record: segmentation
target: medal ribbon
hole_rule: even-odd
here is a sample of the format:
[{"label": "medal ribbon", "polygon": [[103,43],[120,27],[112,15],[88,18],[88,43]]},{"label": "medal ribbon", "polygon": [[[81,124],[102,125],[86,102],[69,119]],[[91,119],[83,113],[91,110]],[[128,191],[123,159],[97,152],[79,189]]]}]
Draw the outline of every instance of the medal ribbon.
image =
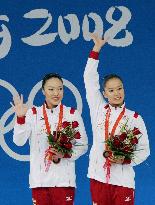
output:
[{"label": "medal ribbon", "polygon": [[[53,153],[50,150],[51,146],[49,146],[49,147],[45,152],[45,157],[44,162],[45,160],[45,164],[46,170],[45,168],[46,173],[48,171],[51,164],[52,157]],[[43,114],[45,122],[46,130],[47,130],[47,134],[49,135],[51,134],[51,130],[47,114],[45,106],[45,102],[43,105]],[[59,118],[58,125],[56,131],[56,136],[57,134],[57,133],[62,127],[63,111],[63,106],[62,104],[60,105]]]},{"label": "medal ribbon", "polygon": [[[106,114],[105,125],[105,140],[107,140],[110,136],[110,138],[114,137],[114,135],[119,123],[123,117],[125,112],[125,105],[122,111],[119,115],[114,124],[112,130],[109,137],[109,122],[111,110],[110,107],[108,109]],[[106,182],[109,183],[110,177],[110,171],[111,163],[109,159],[108,158],[107,156],[106,161],[103,167],[107,170],[106,177]],[[105,150],[108,151],[108,147],[106,143],[105,148]]]},{"label": "medal ribbon", "polygon": [[[45,107],[45,103],[43,106],[43,114],[45,122],[46,129],[49,136],[51,134],[51,130],[48,118],[47,113]],[[63,112],[63,106],[61,103],[60,108],[59,115],[59,119],[57,129],[56,131],[59,131],[60,130],[62,126]]]}]

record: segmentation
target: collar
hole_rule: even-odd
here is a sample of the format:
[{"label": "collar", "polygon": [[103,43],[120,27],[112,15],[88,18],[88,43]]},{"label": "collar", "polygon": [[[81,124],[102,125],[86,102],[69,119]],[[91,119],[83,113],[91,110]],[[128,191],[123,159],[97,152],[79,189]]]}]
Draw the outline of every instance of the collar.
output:
[{"label": "collar", "polygon": [[121,112],[125,106],[125,102],[121,105],[123,106],[118,107],[117,105],[117,107],[111,106],[109,103],[109,106],[111,110],[112,111],[117,112]]},{"label": "collar", "polygon": [[49,108],[46,101],[45,102],[47,112],[56,113],[58,113],[60,109],[61,102],[55,107],[54,107],[51,109]]}]

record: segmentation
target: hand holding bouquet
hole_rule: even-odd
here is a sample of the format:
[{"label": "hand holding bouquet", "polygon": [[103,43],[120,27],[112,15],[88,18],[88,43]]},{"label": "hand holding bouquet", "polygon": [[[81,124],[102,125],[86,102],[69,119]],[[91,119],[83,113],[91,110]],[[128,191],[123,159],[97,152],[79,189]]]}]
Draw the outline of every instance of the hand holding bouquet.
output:
[{"label": "hand holding bouquet", "polygon": [[103,167],[107,172],[106,175],[106,179],[107,183],[109,183],[110,175],[110,171],[111,163],[125,164],[123,163],[129,164],[134,158],[135,151],[139,151],[137,149],[137,145],[139,140],[142,135],[138,128],[134,127],[134,129],[128,129],[128,124],[127,126],[128,121],[128,119],[125,124],[122,125],[120,132],[120,134],[112,136],[111,137],[111,133],[108,138],[105,142],[105,145],[106,149],[103,154],[103,155],[106,159],[106,161]]},{"label": "hand holding bouquet", "polygon": [[[53,131],[53,134],[48,135],[48,139],[49,147],[47,151],[46,149],[45,160],[48,160],[49,164],[50,164],[52,160],[55,163],[59,163],[61,158],[65,157],[66,158],[70,158],[73,152],[73,147],[76,143],[76,139],[80,139],[81,137],[79,136],[81,136],[78,130],[76,129],[79,127],[79,123],[76,121],[71,122],[65,121],[62,123],[61,129],[56,131]],[[57,162],[54,160],[53,160],[55,157],[55,155],[60,156],[59,160]],[[48,165],[47,167],[49,168]]]},{"label": "hand holding bouquet", "polygon": [[111,158],[117,161],[118,160],[122,159],[122,162],[129,163],[133,160],[134,160],[134,155],[135,151],[139,151],[137,149],[137,145],[139,140],[142,135],[138,128],[134,127],[134,129],[128,129],[127,122],[126,123],[122,125],[119,135],[112,136],[110,137],[105,141],[107,149],[103,154],[105,158]]}]

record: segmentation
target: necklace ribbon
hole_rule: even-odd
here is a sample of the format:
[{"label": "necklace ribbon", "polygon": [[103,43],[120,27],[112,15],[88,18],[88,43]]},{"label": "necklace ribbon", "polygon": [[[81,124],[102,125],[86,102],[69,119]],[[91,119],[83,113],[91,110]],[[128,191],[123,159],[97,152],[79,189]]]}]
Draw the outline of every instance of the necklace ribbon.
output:
[{"label": "necklace ribbon", "polygon": [[[110,107],[109,107],[106,114],[105,125],[105,140],[107,140],[110,136],[110,138],[114,137],[115,132],[119,124],[119,123],[123,117],[125,112],[125,106],[123,109],[121,113],[120,113],[113,126],[111,133],[109,135],[109,122],[111,111]],[[110,177],[110,173],[111,163],[109,159],[107,158],[109,157],[106,157],[106,161],[103,167],[105,171],[106,170],[107,170],[106,177],[106,183],[109,183]],[[105,153],[104,151],[103,156],[106,156],[107,151],[108,153],[108,147],[106,143],[105,148]],[[110,157],[110,154],[109,155]]]},{"label": "necklace ribbon", "polygon": [[[45,152],[45,156],[44,160],[46,169],[45,168],[46,173],[48,171],[51,164],[52,159],[52,155],[53,157],[54,153],[52,153],[50,149],[52,148],[50,145],[49,147]],[[43,114],[45,122],[45,124],[48,136],[49,135],[51,135],[51,129],[48,118],[46,110],[45,106],[46,108],[45,102],[43,105]],[[63,106],[62,104],[60,105],[59,116],[58,125],[56,131],[56,136],[57,134],[57,133],[62,127],[63,111]]]}]

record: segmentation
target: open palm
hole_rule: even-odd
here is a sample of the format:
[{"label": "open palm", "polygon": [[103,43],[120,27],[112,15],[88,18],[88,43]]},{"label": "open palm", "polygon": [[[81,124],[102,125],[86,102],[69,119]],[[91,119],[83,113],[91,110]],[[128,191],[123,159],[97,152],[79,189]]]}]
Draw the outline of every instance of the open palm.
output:
[{"label": "open palm", "polygon": [[94,42],[94,46],[93,50],[97,52],[101,51],[100,50],[104,45],[107,41],[109,39],[105,39],[107,40],[101,38],[96,34],[92,33],[91,36],[91,37]]},{"label": "open palm", "polygon": [[22,117],[26,115],[28,108],[28,106],[27,105],[23,103],[23,95],[19,96],[18,94],[18,96],[14,96],[13,98],[13,102],[14,104],[11,103],[12,106],[15,112],[18,117]]}]

